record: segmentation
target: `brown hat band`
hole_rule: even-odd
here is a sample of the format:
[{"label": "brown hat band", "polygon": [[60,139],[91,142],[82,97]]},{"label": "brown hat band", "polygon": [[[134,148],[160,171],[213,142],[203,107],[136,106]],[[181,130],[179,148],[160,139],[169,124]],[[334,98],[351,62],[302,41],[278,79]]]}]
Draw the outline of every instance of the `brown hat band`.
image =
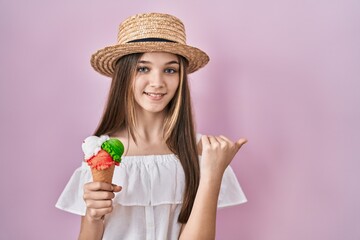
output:
[{"label": "brown hat band", "polygon": [[143,42],[169,42],[176,43],[176,42],[171,40],[160,38],[144,38],[142,39],[137,39],[126,42],[128,43]]}]

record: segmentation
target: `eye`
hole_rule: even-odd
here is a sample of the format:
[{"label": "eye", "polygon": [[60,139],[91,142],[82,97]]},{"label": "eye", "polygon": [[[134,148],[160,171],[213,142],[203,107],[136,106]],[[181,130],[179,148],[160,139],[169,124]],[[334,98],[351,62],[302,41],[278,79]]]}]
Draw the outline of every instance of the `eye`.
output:
[{"label": "eye", "polygon": [[172,74],[176,73],[178,71],[176,69],[172,68],[167,68],[166,70],[165,68],[165,73]]},{"label": "eye", "polygon": [[147,67],[141,66],[137,68],[137,72],[144,73],[148,72],[149,70],[149,68]]}]

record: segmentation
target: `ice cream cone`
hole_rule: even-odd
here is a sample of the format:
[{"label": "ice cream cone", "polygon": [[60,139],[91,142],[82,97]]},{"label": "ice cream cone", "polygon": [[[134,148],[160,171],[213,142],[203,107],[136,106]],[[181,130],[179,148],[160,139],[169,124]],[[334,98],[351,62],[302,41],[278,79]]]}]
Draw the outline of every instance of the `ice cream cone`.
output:
[{"label": "ice cream cone", "polygon": [[117,139],[110,139],[108,136],[104,135],[99,137],[95,136],[91,136],[85,139],[82,145],[83,150],[85,155],[85,160],[91,168],[94,183],[95,182],[101,182],[112,183],[112,179],[114,172],[115,166],[119,166],[121,161],[121,157],[124,151],[124,147],[121,141]]},{"label": "ice cream cone", "polygon": [[115,165],[115,163],[108,168],[103,170],[98,170],[94,168],[92,170],[91,168],[93,180],[95,182],[101,182],[112,183],[112,179],[114,171]]}]

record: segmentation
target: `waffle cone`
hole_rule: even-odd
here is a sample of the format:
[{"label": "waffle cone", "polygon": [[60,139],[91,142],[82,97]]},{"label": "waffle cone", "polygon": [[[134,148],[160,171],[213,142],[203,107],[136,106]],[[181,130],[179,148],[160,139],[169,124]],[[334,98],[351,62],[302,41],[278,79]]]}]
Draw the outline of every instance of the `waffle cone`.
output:
[{"label": "waffle cone", "polygon": [[108,168],[103,170],[91,169],[93,178],[93,182],[101,182],[112,183],[112,179],[114,171],[114,169],[115,165],[113,164]]}]

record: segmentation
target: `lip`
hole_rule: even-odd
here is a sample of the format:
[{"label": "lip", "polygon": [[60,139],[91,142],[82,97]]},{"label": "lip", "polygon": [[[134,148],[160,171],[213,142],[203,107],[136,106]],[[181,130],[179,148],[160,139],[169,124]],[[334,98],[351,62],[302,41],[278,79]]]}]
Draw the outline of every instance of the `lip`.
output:
[{"label": "lip", "polygon": [[167,93],[153,92],[148,92],[144,91],[144,94],[152,100],[161,100],[166,94]]}]

